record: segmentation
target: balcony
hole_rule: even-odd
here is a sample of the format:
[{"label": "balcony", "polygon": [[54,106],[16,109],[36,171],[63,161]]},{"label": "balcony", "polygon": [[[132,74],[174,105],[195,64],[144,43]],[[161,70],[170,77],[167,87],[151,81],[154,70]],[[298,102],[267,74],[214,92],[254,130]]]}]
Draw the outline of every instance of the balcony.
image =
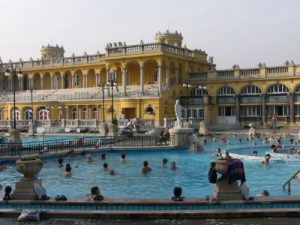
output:
[{"label": "balcony", "polygon": [[218,97],[217,98],[217,103],[220,104],[235,104],[235,97],[233,96],[220,96]]},{"label": "balcony", "polygon": [[291,97],[287,95],[285,96],[267,96],[266,98],[266,102],[269,103],[289,103],[289,97]]},{"label": "balcony", "polygon": [[261,97],[259,96],[241,96],[240,99],[240,104],[261,104]]},{"label": "balcony", "polygon": [[189,96],[188,99],[187,98],[183,96],[184,97],[180,97],[180,104],[184,106],[188,105],[187,104],[187,100],[188,101],[188,104],[191,105],[203,105],[203,97],[201,96]]}]

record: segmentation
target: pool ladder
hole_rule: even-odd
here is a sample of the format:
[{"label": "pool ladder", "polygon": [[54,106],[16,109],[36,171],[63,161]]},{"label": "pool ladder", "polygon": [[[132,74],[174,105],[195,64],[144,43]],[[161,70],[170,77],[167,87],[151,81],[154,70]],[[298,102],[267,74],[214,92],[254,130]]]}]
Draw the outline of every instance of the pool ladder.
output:
[{"label": "pool ladder", "polygon": [[283,190],[286,190],[286,186],[288,186],[287,191],[290,192],[291,190],[291,182],[300,172],[300,170],[299,170],[285,182],[283,186]]}]

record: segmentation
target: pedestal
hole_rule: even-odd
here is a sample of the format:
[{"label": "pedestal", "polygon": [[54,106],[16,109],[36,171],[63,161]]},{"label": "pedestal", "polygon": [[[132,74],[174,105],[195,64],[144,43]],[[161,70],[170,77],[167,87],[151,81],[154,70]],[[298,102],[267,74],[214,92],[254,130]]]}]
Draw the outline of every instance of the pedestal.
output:
[{"label": "pedestal", "polygon": [[36,194],[34,188],[34,184],[37,180],[36,177],[37,173],[41,170],[42,166],[42,162],[40,159],[34,158],[22,158],[16,161],[16,170],[24,175],[19,182],[16,183],[16,188],[12,195],[12,199],[15,200],[35,200],[36,198]]},{"label": "pedestal", "polygon": [[242,194],[239,190],[238,182],[236,181],[229,185],[227,177],[224,174],[218,181],[216,185],[215,194],[215,196],[218,201],[235,200],[243,200],[243,198]]},{"label": "pedestal", "polygon": [[9,137],[8,142],[9,150],[18,150],[22,148],[22,142],[20,136],[20,130],[18,129],[10,129],[9,132]]},{"label": "pedestal", "polygon": [[174,146],[183,147],[189,147],[191,144],[191,136],[193,133],[193,129],[191,128],[174,128],[169,130],[170,134],[171,142]]},{"label": "pedestal", "polygon": [[208,136],[209,134],[209,132],[207,128],[206,123],[207,122],[203,121],[201,122],[200,123],[199,128],[199,132],[200,136]]},{"label": "pedestal", "polygon": [[117,136],[117,125],[113,124],[109,124],[111,125],[108,125],[108,135],[109,137],[113,137]]}]

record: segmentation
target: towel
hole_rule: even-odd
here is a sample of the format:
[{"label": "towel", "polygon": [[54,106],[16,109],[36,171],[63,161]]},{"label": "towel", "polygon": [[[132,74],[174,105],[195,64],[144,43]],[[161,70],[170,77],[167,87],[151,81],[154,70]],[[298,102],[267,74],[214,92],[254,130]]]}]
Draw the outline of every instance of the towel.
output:
[{"label": "towel", "polygon": [[241,182],[242,183],[246,181],[244,169],[243,162],[239,159],[230,159],[226,161],[225,172],[228,179],[228,183],[231,184],[235,181],[240,180]]}]

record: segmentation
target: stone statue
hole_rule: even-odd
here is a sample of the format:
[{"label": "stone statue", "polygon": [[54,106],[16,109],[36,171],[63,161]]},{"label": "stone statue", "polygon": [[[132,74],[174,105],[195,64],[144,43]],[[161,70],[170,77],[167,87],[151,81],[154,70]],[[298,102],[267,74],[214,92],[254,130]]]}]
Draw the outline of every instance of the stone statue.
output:
[{"label": "stone statue", "polygon": [[180,105],[180,101],[177,99],[175,103],[175,109],[176,119],[176,123],[175,127],[181,128],[182,126],[181,120],[182,116],[182,106]]}]

